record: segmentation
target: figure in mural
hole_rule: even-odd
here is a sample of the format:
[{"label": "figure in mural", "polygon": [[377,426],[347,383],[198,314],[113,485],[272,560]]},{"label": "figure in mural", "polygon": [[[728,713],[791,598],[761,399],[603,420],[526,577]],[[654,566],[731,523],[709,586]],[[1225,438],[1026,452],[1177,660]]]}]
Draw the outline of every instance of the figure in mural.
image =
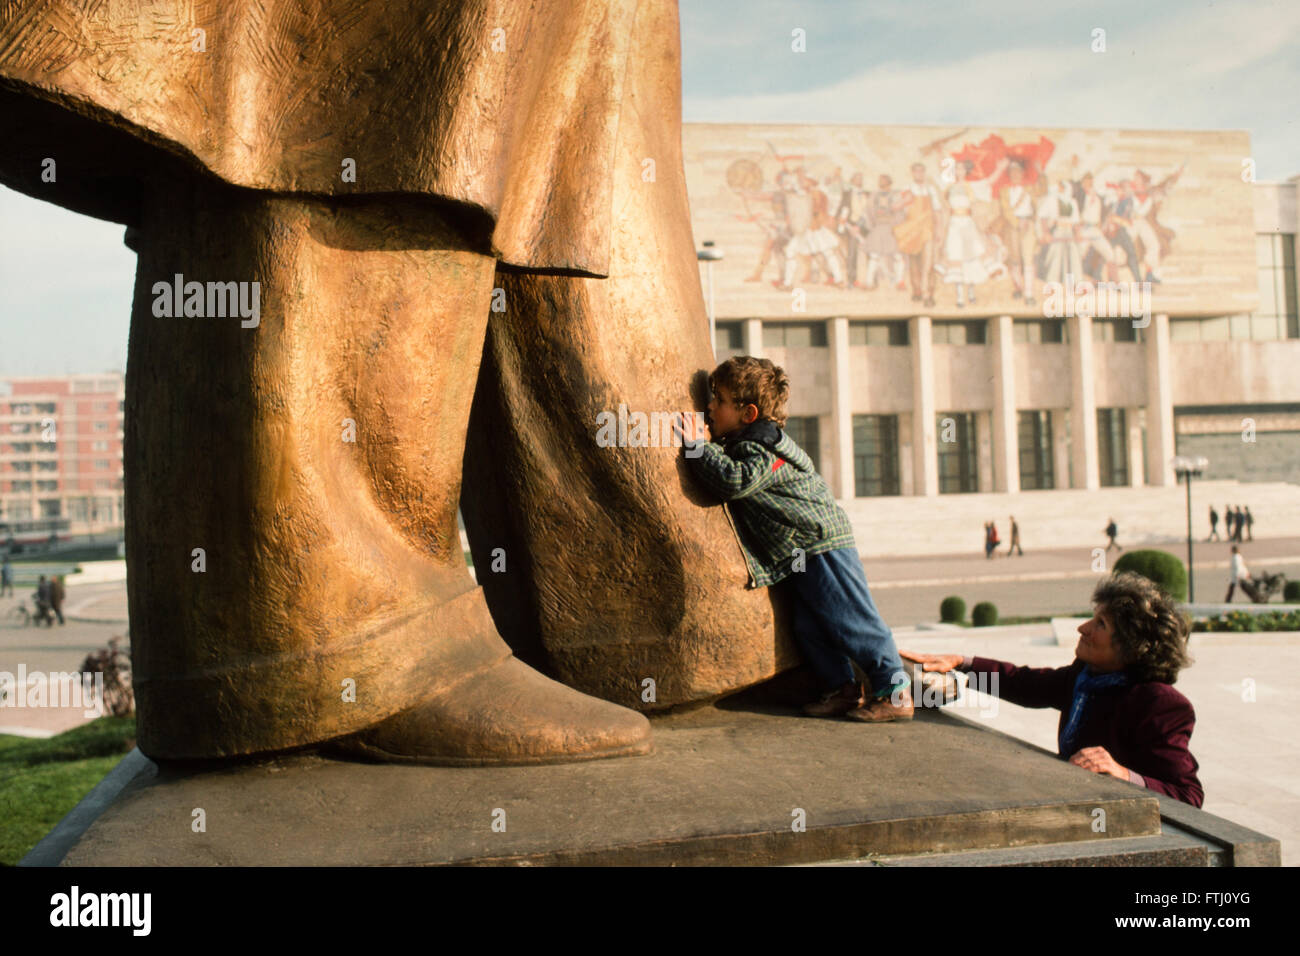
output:
[{"label": "figure in mural", "polygon": [[[726,173],[727,184],[740,199],[745,212],[738,219],[756,224],[763,236],[759,259],[752,273],[745,277],[746,282],[760,282],[769,263],[775,261],[777,276],[784,275],[788,245],[793,237],[790,228],[785,185],[789,173],[779,173],[774,188],[768,192],[762,192],[763,174],[758,163],[749,159],[738,159],[729,166]],[[759,211],[754,211],[751,202],[759,205]]]},{"label": "figure in mural", "polygon": [[[836,214],[837,228],[842,240],[842,247],[845,259],[845,281],[849,288],[865,288],[872,282],[868,244],[871,226],[869,206],[872,194],[864,188],[864,175],[859,171],[853,173],[848,186],[843,190]],[[862,259],[867,259],[866,282],[859,280],[858,265]]]},{"label": "figure in mural", "polygon": [[1039,204],[1038,217],[1040,240],[1044,248],[1042,278],[1046,282],[1065,284],[1082,278],[1079,240],[1081,221],[1078,205],[1069,181],[1063,178],[1058,180]]},{"label": "figure in mural", "polygon": [[[772,191],[762,192],[761,156],[733,160],[727,167],[726,180],[746,211],[739,218],[757,225],[764,235],[754,270],[743,281],[753,283],[769,277],[777,290],[817,284],[845,290],[881,291],[882,306],[897,292],[910,291],[911,303],[934,306],[937,282],[953,285],[958,308],[1005,296],[1030,308],[1038,305],[1042,282],[1087,281],[1160,281],[1162,267],[1171,250],[1175,233],[1159,221],[1159,210],[1184,169],[1181,165],[1157,183],[1144,169],[1105,162],[1105,153],[1088,152],[1090,169],[1081,171],[1080,154],[1072,155],[1066,170],[1051,162],[1058,145],[1044,134],[1009,142],[996,132],[953,148],[965,129],[922,145],[905,187],[896,190],[891,174],[879,172],[877,189],[866,191],[866,169],[888,160],[887,149],[873,142],[866,159],[845,143],[814,153],[805,148],[782,154],[769,142],[767,158],[780,164]],[[828,169],[819,180],[809,169]]]},{"label": "figure in mural", "polygon": [[893,287],[900,291],[906,290],[904,255],[900,250],[894,229],[904,221],[904,202],[899,192],[893,189],[893,179],[887,174],[881,174],[878,179],[878,188],[870,194],[868,229],[866,248],[868,259],[866,286],[869,290],[877,288],[879,275],[884,274],[886,287]]},{"label": "figure in mural", "polygon": [[[129,605],[142,752],[157,759],[217,758],[323,743],[389,761],[468,764],[533,763],[647,753],[653,741],[642,710],[711,697],[755,683],[796,663],[790,643],[778,643],[770,599],[742,587],[747,572],[726,517],[693,485],[673,448],[597,448],[595,423],[601,410],[693,407],[692,375],[713,365],[689,215],[680,146],[680,35],[676,4],[612,0],[485,1],[400,5],[265,0],[258,4],[112,4],[90,16],[76,0],[19,0],[0,6],[0,180],[30,195],[125,225],[138,262],[126,375],[125,479]],[[252,326],[204,306],[203,285],[255,288],[260,307]],[[480,580],[469,577],[456,525],[460,503]],[[186,289],[183,313],[158,308],[174,280]]]},{"label": "figure in mural", "polygon": [[911,168],[912,181],[903,193],[904,220],[893,229],[899,251],[907,258],[912,301],[928,306],[936,305],[934,296],[936,237],[942,234],[946,228],[944,203],[938,186],[929,176],[924,162],[914,162]]},{"label": "figure in mural", "polygon": [[1118,270],[1116,260],[1116,248],[1105,235],[1103,226],[1112,204],[1095,187],[1095,180],[1092,172],[1086,172],[1072,183],[1081,223],[1079,235],[1083,251],[1082,267],[1085,274],[1096,281],[1118,281]]},{"label": "figure in mural", "polygon": [[1009,162],[1007,169],[1008,179],[997,192],[1002,213],[1003,231],[1009,255],[1010,273],[1014,287],[1013,299],[1024,299],[1026,305],[1033,306],[1036,302],[1034,265],[1037,249],[1036,206],[1035,183],[1043,182],[1035,170],[1032,181],[1028,176],[1025,161],[1014,159]]},{"label": "figure in mural", "polygon": [[948,226],[944,244],[946,281],[955,285],[957,306],[975,304],[975,286],[1003,270],[992,238],[977,225],[974,214],[976,202],[991,202],[993,184],[1010,162],[1004,157],[987,177],[973,178],[976,164],[968,159],[959,164],[960,175],[947,191],[946,196],[949,213]]},{"label": "figure in mural", "polygon": [[1135,199],[1133,195],[1131,180],[1122,180],[1117,183],[1107,185],[1114,191],[1116,198],[1104,221],[1103,233],[1108,239],[1114,250],[1114,262],[1121,262],[1128,268],[1132,282],[1142,282],[1144,277],[1132,233],[1135,217]]},{"label": "figure in mural", "polygon": [[1161,283],[1160,266],[1172,243],[1174,232],[1158,222],[1159,208],[1183,171],[1184,164],[1156,185],[1152,186],[1152,179],[1146,171],[1138,170],[1134,173],[1133,198],[1133,238],[1140,246],[1140,253],[1147,282]]}]

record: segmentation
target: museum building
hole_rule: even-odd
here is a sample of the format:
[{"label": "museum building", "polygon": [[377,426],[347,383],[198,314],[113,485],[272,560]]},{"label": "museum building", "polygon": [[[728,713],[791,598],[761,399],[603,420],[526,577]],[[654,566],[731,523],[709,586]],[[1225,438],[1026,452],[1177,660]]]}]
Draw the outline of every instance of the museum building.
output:
[{"label": "museum building", "polygon": [[[1253,181],[1248,135],[1241,131],[1042,130],[979,128],[686,124],[682,137],[696,248],[710,242],[723,258],[700,262],[718,361],[740,353],[767,357],[790,373],[789,430],[841,498],[1174,484],[1173,456],[1204,455],[1210,479],[1300,482],[1300,323],[1295,255],[1300,175],[1280,184]],[[1089,284],[1132,289],[1122,314],[1107,314],[1102,299],[1087,309],[1053,292]]]}]

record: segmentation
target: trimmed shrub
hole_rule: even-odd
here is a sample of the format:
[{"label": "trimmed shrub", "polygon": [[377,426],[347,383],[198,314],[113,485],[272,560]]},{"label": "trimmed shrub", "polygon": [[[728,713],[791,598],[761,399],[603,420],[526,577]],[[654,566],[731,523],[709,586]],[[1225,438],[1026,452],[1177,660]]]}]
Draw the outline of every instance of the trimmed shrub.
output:
[{"label": "trimmed shrub", "polygon": [[940,621],[947,623],[958,623],[964,621],[966,610],[965,600],[958,596],[948,596],[942,600],[940,607]]},{"label": "trimmed shrub", "polygon": [[1176,601],[1187,601],[1187,575],[1185,567],[1179,558],[1167,552],[1156,550],[1137,550],[1125,553],[1116,561],[1113,570],[1117,572],[1127,571],[1136,573],[1150,580],[1165,590]]},{"label": "trimmed shrub", "polygon": [[984,627],[997,625],[998,617],[998,610],[995,604],[988,602],[979,602],[972,610],[972,621],[975,627]]},{"label": "trimmed shrub", "polygon": [[1288,581],[1285,585],[1283,595],[1284,601],[1288,603],[1300,603],[1300,581]]}]

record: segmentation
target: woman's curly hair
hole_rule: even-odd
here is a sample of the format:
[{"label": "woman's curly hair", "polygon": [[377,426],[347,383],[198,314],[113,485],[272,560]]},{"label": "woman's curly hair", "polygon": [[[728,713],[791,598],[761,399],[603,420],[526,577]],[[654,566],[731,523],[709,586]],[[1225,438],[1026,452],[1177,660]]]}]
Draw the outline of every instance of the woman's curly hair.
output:
[{"label": "woman's curly hair", "polygon": [[784,370],[769,360],[748,356],[735,356],[721,363],[709,376],[709,387],[712,392],[720,385],[728,389],[738,405],[754,404],[757,408],[759,420],[770,420],[780,427],[784,427],[787,420],[785,406],[789,396],[790,386],[788,377]]},{"label": "woman's curly hair", "polygon": [[1118,572],[1102,580],[1093,592],[1092,603],[1112,619],[1115,645],[1131,681],[1175,683],[1180,669],[1193,663],[1186,650],[1191,622],[1176,607],[1171,597],[1151,580],[1131,572]]}]

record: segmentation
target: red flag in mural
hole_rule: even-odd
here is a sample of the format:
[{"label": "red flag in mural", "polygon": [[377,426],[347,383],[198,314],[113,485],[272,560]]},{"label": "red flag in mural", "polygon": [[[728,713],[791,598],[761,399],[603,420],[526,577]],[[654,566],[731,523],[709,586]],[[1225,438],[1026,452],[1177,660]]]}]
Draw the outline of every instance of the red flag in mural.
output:
[{"label": "red flag in mural", "polygon": [[[1054,143],[1042,135],[1037,143],[1020,143],[1009,145],[998,135],[992,133],[977,145],[968,143],[959,151],[951,155],[957,162],[970,161],[975,165],[967,179],[982,179],[990,175],[1003,158],[1018,160],[1024,165],[1026,185],[1034,183],[1054,152]],[[1005,169],[992,185],[993,194],[1009,180]]]}]

